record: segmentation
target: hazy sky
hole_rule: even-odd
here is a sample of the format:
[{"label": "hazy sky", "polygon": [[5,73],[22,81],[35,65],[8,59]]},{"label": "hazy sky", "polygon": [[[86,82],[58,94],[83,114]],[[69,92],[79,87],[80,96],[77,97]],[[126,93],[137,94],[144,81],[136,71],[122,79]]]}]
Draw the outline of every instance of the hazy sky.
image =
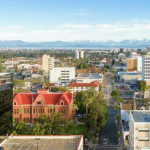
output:
[{"label": "hazy sky", "polygon": [[66,41],[83,40],[83,39],[95,41],[117,40],[132,39],[139,39],[150,38],[150,0],[0,0],[0,40],[13,40],[36,41],[54,41],[59,40]]}]

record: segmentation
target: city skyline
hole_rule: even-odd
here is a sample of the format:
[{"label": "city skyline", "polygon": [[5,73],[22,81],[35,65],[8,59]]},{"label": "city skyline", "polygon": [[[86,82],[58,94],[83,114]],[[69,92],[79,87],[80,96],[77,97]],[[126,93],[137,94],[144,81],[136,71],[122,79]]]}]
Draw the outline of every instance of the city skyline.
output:
[{"label": "city skyline", "polygon": [[110,40],[119,41],[127,39],[143,39],[150,38],[150,25],[149,6],[150,2],[147,0],[142,1],[138,0],[132,0],[132,3],[128,0],[124,1],[114,0],[116,1],[106,0],[108,1],[96,0],[93,2],[89,0],[78,1],[62,0],[52,1],[44,0],[43,2],[39,0],[28,1],[10,0],[5,1],[0,1],[0,16],[1,20],[0,31],[0,40],[21,40],[29,42],[54,41],[59,41],[57,40],[66,41],[85,40],[98,41],[105,41]]}]

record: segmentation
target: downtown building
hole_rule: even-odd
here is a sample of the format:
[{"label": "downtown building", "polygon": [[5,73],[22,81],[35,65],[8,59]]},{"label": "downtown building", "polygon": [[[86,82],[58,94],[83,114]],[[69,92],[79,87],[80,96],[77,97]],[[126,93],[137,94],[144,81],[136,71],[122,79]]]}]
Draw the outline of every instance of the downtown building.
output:
[{"label": "downtown building", "polygon": [[98,81],[94,81],[90,83],[81,83],[73,82],[69,83],[66,87],[72,92],[70,93],[77,93],[75,92],[85,91],[91,88],[92,86],[97,93],[99,90],[99,82]]},{"label": "downtown building", "polygon": [[71,82],[71,81],[75,79],[75,67],[53,67],[55,68],[51,68],[50,71],[49,75],[49,79],[51,83],[54,83],[58,85],[59,84],[66,85]]},{"label": "downtown building", "polygon": [[[73,107],[73,99],[72,94],[67,92],[67,91],[63,93],[50,93],[49,90],[43,89],[39,90],[38,89],[37,93],[25,92],[16,94],[13,99],[13,112],[14,124],[19,123],[17,122],[22,121],[30,125],[31,123],[35,123],[37,118],[41,115],[45,115],[51,116],[51,111],[58,112],[58,113],[61,112],[63,117],[73,119],[74,115],[72,105]],[[54,106],[54,110],[50,107],[53,106]]]},{"label": "downtown building", "polygon": [[80,59],[84,58],[84,51],[80,50],[75,50],[75,59]]},{"label": "downtown building", "polygon": [[146,81],[147,85],[149,85],[150,83],[150,55],[143,55],[142,58],[142,80]]},{"label": "downtown building", "polygon": [[2,135],[11,134],[12,132],[13,119],[12,118],[12,108],[13,92],[13,74],[7,73],[0,73],[0,135]]},{"label": "downtown building", "polygon": [[42,57],[42,69],[44,72],[43,71],[44,76],[47,76],[47,78],[49,74],[49,70],[54,67],[55,61],[54,57],[50,57],[50,55],[48,55],[44,54]]},{"label": "downtown building", "polygon": [[132,110],[131,112],[130,110],[129,121],[129,146],[130,144],[129,150],[145,150],[145,149],[149,150],[150,148],[150,111],[148,110]]}]

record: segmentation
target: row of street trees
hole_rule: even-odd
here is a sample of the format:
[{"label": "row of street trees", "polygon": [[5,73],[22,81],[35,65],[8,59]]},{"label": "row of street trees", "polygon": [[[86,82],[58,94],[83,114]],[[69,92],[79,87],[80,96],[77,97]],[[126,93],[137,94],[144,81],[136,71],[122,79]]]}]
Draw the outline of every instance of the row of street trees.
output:
[{"label": "row of street trees", "polygon": [[14,129],[13,134],[16,135],[67,135],[71,133],[77,134],[75,132],[75,126],[73,122],[70,119],[62,118],[62,113],[57,113],[53,111],[52,113],[51,111],[51,115],[50,117],[46,115],[42,115],[36,118],[37,123],[33,124],[30,126],[29,126],[25,123],[21,121],[14,126]]},{"label": "row of street trees", "polygon": [[83,114],[87,113],[86,114],[86,127],[87,131],[86,136],[89,135],[91,136],[96,135],[96,134],[100,129],[102,127],[106,124],[107,118],[106,120],[108,113],[108,109],[106,103],[105,99],[104,101],[104,96],[101,92],[100,90],[98,94],[97,93],[93,88],[87,89],[89,90],[79,92],[76,94],[74,103],[78,106],[78,112],[82,114],[82,118],[83,118]]}]

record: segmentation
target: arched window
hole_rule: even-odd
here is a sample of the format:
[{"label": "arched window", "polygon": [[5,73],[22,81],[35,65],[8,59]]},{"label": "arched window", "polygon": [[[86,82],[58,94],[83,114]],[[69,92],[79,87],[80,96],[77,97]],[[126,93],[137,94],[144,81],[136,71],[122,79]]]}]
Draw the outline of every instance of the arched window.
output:
[{"label": "arched window", "polygon": [[16,102],[14,102],[14,105],[16,105]]}]

